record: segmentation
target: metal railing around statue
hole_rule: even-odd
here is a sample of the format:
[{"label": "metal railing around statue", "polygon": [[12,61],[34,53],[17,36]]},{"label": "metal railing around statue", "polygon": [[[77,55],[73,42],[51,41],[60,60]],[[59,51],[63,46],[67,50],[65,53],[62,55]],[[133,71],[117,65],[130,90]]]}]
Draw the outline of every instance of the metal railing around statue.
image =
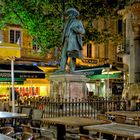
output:
[{"label": "metal railing around statue", "polygon": [[24,106],[29,106],[32,108],[38,108],[44,110],[44,118],[49,117],[53,117],[70,116],[89,117],[96,117],[96,114],[103,114],[107,111],[126,110],[127,108],[127,102],[124,100],[119,98],[113,99],[100,98],[94,99],[76,99],[78,98],[73,99],[69,98],[70,99],[58,98],[41,97],[39,98],[28,98],[28,100],[24,102]]}]

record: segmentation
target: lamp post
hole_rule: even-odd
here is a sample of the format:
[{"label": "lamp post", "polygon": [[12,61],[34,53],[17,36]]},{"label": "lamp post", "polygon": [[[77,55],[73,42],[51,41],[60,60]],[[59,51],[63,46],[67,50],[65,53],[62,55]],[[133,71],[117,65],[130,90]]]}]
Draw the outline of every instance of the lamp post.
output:
[{"label": "lamp post", "polygon": [[14,56],[10,58],[11,62],[11,74],[12,88],[12,112],[15,112],[15,95],[14,91],[15,93],[14,88],[14,65],[15,57]]},{"label": "lamp post", "polygon": [[1,53],[0,54],[0,58],[5,60],[7,59],[11,61],[11,80],[12,86],[11,84],[12,88],[12,112],[15,112],[15,101],[14,86],[14,62],[16,57],[19,58],[20,58],[21,55],[20,50],[20,46],[18,44],[4,43],[0,43],[0,49]]}]

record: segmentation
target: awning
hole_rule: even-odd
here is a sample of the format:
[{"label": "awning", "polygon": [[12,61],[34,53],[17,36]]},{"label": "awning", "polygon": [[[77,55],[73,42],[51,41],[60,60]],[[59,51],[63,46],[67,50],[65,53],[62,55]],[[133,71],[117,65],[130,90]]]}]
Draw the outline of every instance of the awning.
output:
[{"label": "awning", "polygon": [[[14,83],[17,84],[23,84],[25,79],[23,78],[14,78]],[[0,78],[0,83],[7,82],[7,83],[11,83],[11,80],[13,79],[9,78]]]},{"label": "awning", "polygon": [[9,43],[0,43],[0,57],[4,59],[6,59],[10,57],[14,57],[13,56],[17,58],[20,58],[21,55],[20,51],[21,53],[20,48],[21,47],[17,44]]},{"label": "awning", "polygon": [[109,64],[103,64],[105,65],[91,67],[86,66],[82,66],[76,67],[75,72],[75,73],[79,74],[83,74],[87,76],[93,75],[97,75],[101,74],[103,69],[108,68],[109,68]]},{"label": "awning", "polygon": [[76,70],[75,73],[79,74],[83,74],[87,76],[90,75],[94,75],[101,74],[102,70],[101,68],[97,69],[89,69],[83,70],[85,69],[81,70]]},{"label": "awning", "polygon": [[[11,82],[11,78],[1,78],[0,76],[0,82]],[[24,78],[14,78],[14,81],[17,82],[24,81]]]},{"label": "awning", "polygon": [[[30,78],[45,78],[45,72],[44,72],[36,66],[20,65],[14,65],[14,75],[15,79],[14,77],[15,81],[16,79],[18,80],[17,78],[23,79]],[[0,78],[11,78],[11,65],[9,64],[0,64]]]},{"label": "awning", "polygon": [[112,74],[104,74],[96,75],[88,76],[88,78],[92,79],[90,80],[94,80],[107,79],[115,79],[122,78],[122,73],[116,73]]}]

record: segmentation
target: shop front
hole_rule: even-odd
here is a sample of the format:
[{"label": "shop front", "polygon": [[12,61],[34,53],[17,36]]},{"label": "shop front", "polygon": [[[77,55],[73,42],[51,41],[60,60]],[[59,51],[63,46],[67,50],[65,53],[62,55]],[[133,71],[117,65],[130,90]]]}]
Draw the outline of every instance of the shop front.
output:
[{"label": "shop front", "polygon": [[[45,84],[46,81],[42,82],[40,81],[45,80],[45,73],[40,69],[36,66],[17,65],[16,65],[14,67],[14,87],[17,92],[18,90],[19,95],[24,96],[28,96],[26,97],[33,96],[39,96],[41,95],[46,94],[47,94],[45,89],[43,93],[43,94],[42,93],[42,89],[44,88]],[[0,64],[0,98],[4,98],[4,99],[9,97],[10,93],[10,88],[12,87],[11,80],[11,66],[7,64]],[[33,82],[36,81],[38,82]]]},{"label": "shop front", "polygon": [[113,73],[112,72],[107,74],[100,73],[102,74],[89,76],[87,77],[91,79],[90,80],[94,88],[93,91],[94,89],[94,95],[97,96],[102,97],[106,97],[108,98],[112,96],[117,96],[122,94],[123,88],[123,82],[122,73],[123,72],[119,71],[116,73],[117,72]]}]

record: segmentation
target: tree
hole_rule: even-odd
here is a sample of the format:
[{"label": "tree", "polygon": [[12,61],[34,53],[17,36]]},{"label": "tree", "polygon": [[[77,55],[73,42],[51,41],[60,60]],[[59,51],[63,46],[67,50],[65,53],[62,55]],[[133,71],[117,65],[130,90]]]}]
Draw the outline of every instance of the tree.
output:
[{"label": "tree", "polygon": [[0,26],[1,28],[5,27],[7,23],[18,24],[22,27],[26,29],[27,29],[28,33],[33,37],[35,41],[38,45],[43,51],[41,52],[45,52],[49,50],[48,49],[55,47],[60,47],[61,45],[61,36],[63,28],[63,23],[65,19],[65,15],[64,11],[69,7],[73,7],[77,8],[80,12],[80,18],[84,21],[82,22],[86,21],[85,28],[86,28],[85,43],[86,43],[92,40],[93,41],[99,42],[99,43],[111,38],[113,35],[105,30],[101,32],[96,29],[94,29],[92,24],[93,20],[100,18],[98,17],[115,18],[113,19],[118,18],[117,11],[117,10],[119,3],[117,0],[111,1],[113,0],[93,0],[95,1],[87,0],[1,0],[0,10],[1,18],[0,16],[1,20]]},{"label": "tree", "polygon": [[57,11],[59,10],[61,11],[60,7],[56,6],[56,4],[49,3],[48,0],[23,0],[25,1],[19,0],[2,0],[0,11],[1,15],[1,21],[0,26],[1,28],[5,27],[8,23],[12,24],[16,24],[20,25],[25,29],[27,29],[27,31],[34,39],[36,44],[45,52],[50,48],[57,46],[60,46],[61,39],[62,23],[60,12]]}]

